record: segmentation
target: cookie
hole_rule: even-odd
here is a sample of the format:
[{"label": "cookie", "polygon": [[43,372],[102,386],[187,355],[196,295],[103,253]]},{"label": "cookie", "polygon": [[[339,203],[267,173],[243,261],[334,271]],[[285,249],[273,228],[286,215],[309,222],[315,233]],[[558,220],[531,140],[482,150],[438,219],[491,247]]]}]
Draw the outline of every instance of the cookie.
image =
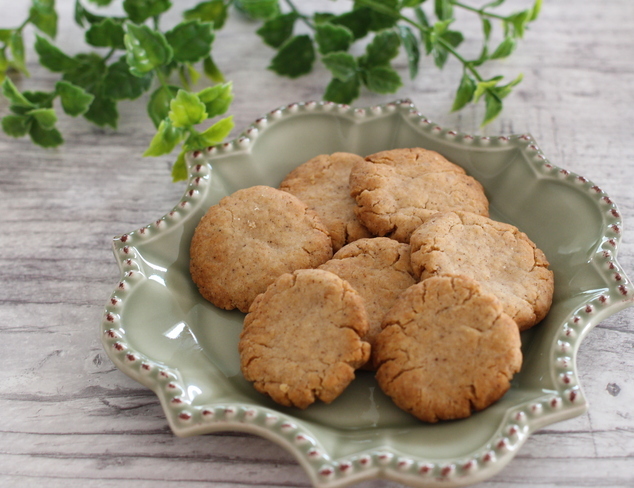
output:
[{"label": "cookie", "polygon": [[318,268],[330,271],[349,282],[352,287],[363,297],[369,323],[369,331],[365,338],[372,345],[376,336],[380,331],[383,318],[401,292],[410,286],[416,283],[410,263],[410,245],[385,237],[360,239],[343,247],[328,261]]},{"label": "cookie", "polygon": [[378,236],[387,236],[402,242],[408,242],[412,232],[433,214],[439,211],[462,210],[488,216],[488,202],[481,184],[469,175],[459,166],[449,161],[436,152],[418,148],[386,150],[369,156],[353,166],[349,181],[351,196],[355,198],[357,205],[355,211],[358,218],[372,233]]},{"label": "cookie", "polygon": [[360,156],[349,153],[340,152],[329,155],[320,155],[304,163],[288,174],[278,187],[296,196],[312,209],[316,211],[330,232],[334,251],[338,250],[346,244],[361,238],[368,237],[372,235],[358,220],[354,211],[356,204],[355,200],[350,196],[348,183],[351,169],[355,163],[362,160]]},{"label": "cookie", "polygon": [[416,230],[411,236],[412,265],[416,274],[422,280],[432,276],[446,274],[461,274],[476,279],[486,291],[495,294],[502,303],[505,312],[515,320],[521,330],[527,329],[542,320],[550,308],[554,290],[554,278],[545,255],[525,234],[510,224],[498,222],[475,214],[463,212],[446,212],[435,215]]},{"label": "cookie", "polygon": [[370,353],[370,345],[362,339],[368,328],[367,319],[361,297],[348,283],[332,273],[317,269],[310,269],[282,275],[262,294],[257,297],[245,319],[239,342],[239,349],[242,373],[247,380],[253,382],[255,389],[267,395],[280,404],[304,409],[318,399],[327,403],[332,402],[355,377],[354,371],[368,360]]},{"label": "cookie", "polygon": [[459,276],[431,277],[407,289],[399,298],[384,318],[384,328],[375,341],[373,355],[377,369],[376,377],[380,387],[399,407],[426,422],[464,418],[494,403],[509,389],[512,376],[520,370],[522,360],[519,331],[513,320],[503,312],[501,305],[495,296],[485,292],[475,280]]},{"label": "cookie", "polygon": [[236,191],[210,208],[197,226],[190,246],[190,273],[201,294],[215,305],[226,310],[237,308],[245,313],[257,295],[263,292],[279,275],[303,268],[315,268],[332,257],[331,239],[326,228],[317,215],[295,196],[268,186],[256,186]]}]

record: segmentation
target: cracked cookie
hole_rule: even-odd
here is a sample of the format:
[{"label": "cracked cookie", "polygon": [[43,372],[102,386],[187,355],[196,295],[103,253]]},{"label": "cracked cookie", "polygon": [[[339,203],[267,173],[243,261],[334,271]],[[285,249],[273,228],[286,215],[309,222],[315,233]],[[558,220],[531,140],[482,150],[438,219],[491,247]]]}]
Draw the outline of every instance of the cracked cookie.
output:
[{"label": "cracked cookie", "polygon": [[332,257],[332,245],[328,231],[317,215],[295,196],[268,186],[255,186],[237,191],[210,208],[197,226],[190,247],[190,273],[201,294],[215,305],[226,310],[237,308],[245,313],[258,294],[262,293],[278,276],[303,268],[315,268]]},{"label": "cracked cookie", "polygon": [[488,216],[488,202],[481,184],[469,175],[459,166],[449,161],[436,152],[420,148],[386,150],[369,156],[356,164],[351,171],[349,184],[351,196],[355,198],[357,205],[355,211],[358,218],[374,235],[391,237],[401,242],[408,242],[412,232],[435,212],[442,211],[462,210]]},{"label": "cracked cookie", "polygon": [[411,258],[414,271],[421,280],[437,275],[448,274],[465,275],[477,280],[487,292],[493,293],[501,302],[505,312],[513,318],[522,332],[543,319],[551,306],[554,289],[554,278],[545,255],[526,235],[514,226],[467,212],[444,212],[435,215],[417,229],[411,236]]},{"label": "cracked cookie", "polygon": [[410,286],[416,283],[410,263],[410,246],[385,237],[360,239],[343,247],[328,261],[318,268],[330,271],[347,281],[363,298],[369,322],[369,331],[365,338],[372,346],[376,336],[380,331],[383,318],[401,292]]},{"label": "cracked cookie", "polygon": [[514,321],[502,311],[502,306],[495,296],[485,292],[475,280],[460,276],[443,276],[429,278],[407,289],[399,298],[384,319],[383,328],[375,343],[373,355],[377,369],[376,378],[382,390],[401,408],[424,421],[431,422],[469,417],[473,411],[482,410],[496,401],[509,389],[512,376],[520,370],[522,360],[519,331]]},{"label": "cracked cookie", "polygon": [[320,155],[304,163],[289,173],[281,183],[279,189],[291,193],[307,204],[310,208],[316,211],[330,232],[333,244],[333,250],[337,251],[346,244],[361,238],[371,237],[371,233],[360,223],[355,214],[356,201],[350,196],[348,183],[351,169],[356,162],[364,160],[361,156],[350,153],[339,152],[329,155]]},{"label": "cracked cookie", "polygon": [[282,275],[262,294],[255,299],[245,319],[239,342],[239,349],[242,373],[247,380],[253,382],[255,389],[269,396],[275,401],[286,406],[294,406],[304,409],[318,399],[330,404],[355,377],[354,371],[368,360],[370,353],[370,345],[362,339],[368,328],[367,318],[361,297],[346,281],[325,270],[310,269]]}]

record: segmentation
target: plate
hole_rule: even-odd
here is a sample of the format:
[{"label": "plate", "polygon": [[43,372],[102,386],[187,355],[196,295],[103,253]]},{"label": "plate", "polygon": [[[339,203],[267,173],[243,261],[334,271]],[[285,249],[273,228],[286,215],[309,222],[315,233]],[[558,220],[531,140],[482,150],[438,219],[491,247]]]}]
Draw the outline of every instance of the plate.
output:
[{"label": "plate", "polygon": [[[408,99],[361,109],[327,102],[292,103],[262,116],[233,141],[187,155],[190,172],[187,190],[172,211],[146,226],[113,239],[113,250],[122,275],[107,304],[100,329],[105,349],[117,368],[157,393],[172,431],[180,437],[226,430],[247,431],[270,439],[292,452],[317,488],[342,486],[378,476],[413,486],[462,486],[486,479],[504,468],[532,432],[547,425],[582,414],[588,407],[576,372],[576,355],[583,337],[602,320],[633,303],[634,288],[616,260],[622,226],[619,210],[610,197],[590,180],[550,163],[530,134],[494,137],[474,136],[443,128],[424,117]],[[344,393],[330,405],[315,404],[303,411],[277,405],[253,389],[240,375],[237,344],[244,314],[217,309],[200,296],[188,273],[189,243],[195,227],[207,208],[240,188],[260,184],[276,186],[291,169],[316,155],[344,151],[365,155],[385,149],[418,146],[436,151],[458,164],[482,183],[489,198],[492,218],[518,226],[545,252],[555,276],[554,302],[548,315],[540,324],[522,334],[523,366],[506,395],[491,407],[466,419],[426,425],[399,409],[379,390],[371,373],[362,371]]]}]

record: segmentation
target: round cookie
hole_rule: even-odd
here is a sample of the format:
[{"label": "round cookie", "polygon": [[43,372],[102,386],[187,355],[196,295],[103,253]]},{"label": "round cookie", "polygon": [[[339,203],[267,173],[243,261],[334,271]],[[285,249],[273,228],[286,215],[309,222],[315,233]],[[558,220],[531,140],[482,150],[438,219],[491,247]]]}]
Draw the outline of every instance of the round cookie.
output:
[{"label": "round cookie", "polygon": [[380,331],[383,318],[401,292],[410,286],[416,283],[410,263],[410,246],[385,237],[361,239],[347,245],[342,248],[328,261],[318,268],[333,272],[345,280],[363,297],[369,323],[369,330],[365,338],[371,345]]},{"label": "round cookie", "polygon": [[327,230],[317,215],[295,196],[268,186],[256,186],[240,190],[224,198],[209,209],[196,228],[190,247],[190,272],[202,295],[218,307],[229,310],[236,308],[246,313],[252,301],[261,293],[280,275],[302,268],[315,268],[332,257],[331,240]]},{"label": "round cookie", "polygon": [[484,292],[475,280],[459,276],[432,277],[407,289],[384,318],[384,328],[375,341],[373,356],[377,369],[376,378],[381,388],[400,408],[427,422],[464,418],[494,403],[509,389],[512,376],[520,370],[522,359],[519,331],[513,320],[502,311],[502,306],[494,296]]},{"label": "round cookie", "polygon": [[332,239],[334,252],[348,243],[372,235],[358,220],[354,211],[357,202],[350,196],[348,183],[351,169],[356,162],[364,160],[360,156],[350,153],[338,152],[330,155],[320,155],[304,163],[289,173],[281,183],[279,188],[296,196],[312,209],[316,211],[328,229]]},{"label": "round cookie", "polygon": [[435,215],[416,230],[411,236],[412,265],[415,273],[422,280],[432,276],[444,274],[461,274],[476,279],[486,291],[494,294],[501,301],[505,312],[513,318],[521,331],[529,328],[543,319],[551,306],[554,289],[554,278],[545,255],[525,234],[512,225],[495,221],[485,217],[465,212],[446,212]]},{"label": "round cookie", "polygon": [[370,345],[362,339],[368,328],[367,319],[361,297],[348,283],[332,273],[322,270],[310,269],[282,275],[262,294],[257,297],[245,319],[239,343],[239,349],[242,373],[247,380],[253,382],[256,389],[283,405],[305,408],[318,399],[330,404],[355,377],[354,371],[368,360],[370,353]]},{"label": "round cookie", "polygon": [[488,216],[488,202],[481,184],[469,175],[459,166],[449,161],[436,152],[418,148],[386,150],[369,156],[354,166],[350,176],[350,193],[357,201],[356,216],[374,235],[387,236],[402,242],[409,242],[410,235],[418,226],[436,212],[441,211],[464,210]]}]

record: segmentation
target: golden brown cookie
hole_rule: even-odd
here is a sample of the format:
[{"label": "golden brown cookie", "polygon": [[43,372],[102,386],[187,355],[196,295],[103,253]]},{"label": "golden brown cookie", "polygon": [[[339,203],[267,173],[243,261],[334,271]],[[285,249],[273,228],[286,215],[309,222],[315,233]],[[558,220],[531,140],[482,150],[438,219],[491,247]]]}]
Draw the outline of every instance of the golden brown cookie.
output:
[{"label": "golden brown cookie", "polygon": [[356,214],[359,219],[370,231],[379,236],[387,236],[402,242],[409,242],[410,235],[418,226],[436,212],[441,211],[464,210],[488,216],[488,202],[482,186],[459,166],[449,161],[436,152],[418,148],[386,150],[369,156],[354,166],[350,176],[350,191],[357,203]]},{"label": "golden brown cookie", "polygon": [[521,330],[526,330],[543,319],[551,306],[554,289],[554,278],[545,255],[525,234],[512,225],[494,221],[488,218],[465,212],[445,212],[433,216],[413,233],[411,238],[412,264],[415,273],[422,280],[434,275],[451,274],[466,275],[479,281],[484,290],[497,296],[502,303],[505,312],[515,320]]},{"label": "golden brown cookie", "polygon": [[309,208],[315,210],[329,230],[333,244],[333,250],[337,251],[347,243],[372,235],[358,220],[354,211],[357,202],[350,196],[348,183],[351,169],[354,164],[364,158],[350,153],[338,152],[330,155],[320,155],[306,162],[290,172],[280,184],[279,188],[294,195],[307,204]]},{"label": "golden brown cookie", "polygon": [[349,282],[352,287],[363,297],[369,323],[369,331],[365,338],[372,346],[376,336],[380,331],[383,318],[401,292],[410,286],[416,283],[410,263],[410,245],[385,237],[361,239],[345,246],[336,253],[332,258],[318,268],[330,271]]},{"label": "golden brown cookie", "polygon": [[373,355],[377,369],[376,378],[381,388],[401,408],[424,421],[431,422],[469,417],[473,411],[482,410],[496,401],[509,389],[512,376],[520,370],[522,358],[519,331],[513,320],[502,311],[502,306],[494,295],[484,292],[475,280],[458,276],[432,277],[407,289],[396,302],[384,320],[384,328],[377,338],[374,348]]},{"label": "golden brown cookie", "polygon": [[262,294],[257,297],[245,319],[239,343],[239,349],[242,373],[247,380],[253,382],[256,389],[283,405],[305,408],[318,399],[330,404],[355,377],[354,371],[368,360],[370,353],[370,345],[361,339],[367,331],[368,325],[362,299],[348,283],[332,273],[323,270],[311,269],[282,275]]},{"label": "golden brown cookie", "polygon": [[218,307],[229,310],[237,308],[245,313],[257,295],[263,292],[279,275],[303,268],[315,268],[332,257],[331,240],[327,230],[317,215],[295,196],[268,186],[256,186],[236,191],[209,209],[196,228],[190,247],[190,272],[202,295]]}]

